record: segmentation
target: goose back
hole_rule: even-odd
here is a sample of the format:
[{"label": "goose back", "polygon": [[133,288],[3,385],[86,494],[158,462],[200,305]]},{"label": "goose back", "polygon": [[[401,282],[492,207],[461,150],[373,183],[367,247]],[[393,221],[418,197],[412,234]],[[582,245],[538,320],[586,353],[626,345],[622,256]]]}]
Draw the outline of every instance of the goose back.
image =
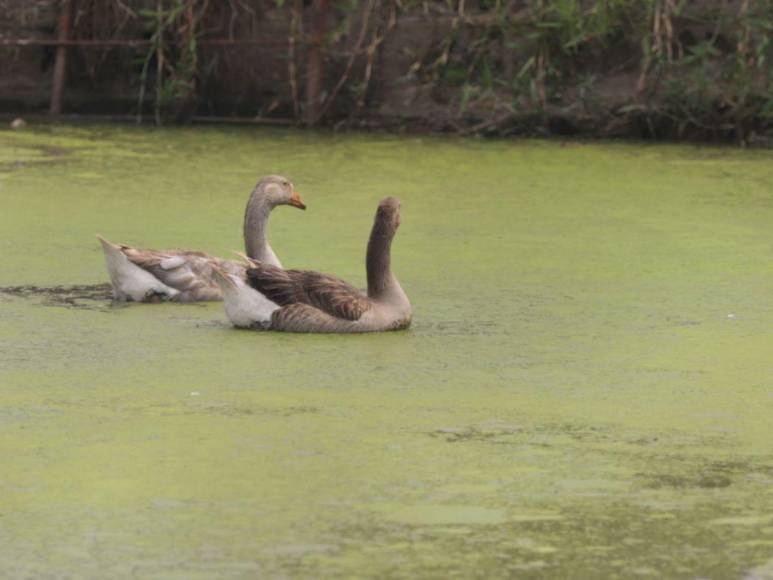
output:
[{"label": "goose back", "polygon": [[248,282],[253,288],[280,306],[287,306],[298,303],[309,305],[332,317],[353,321],[360,319],[362,315],[373,307],[373,301],[358,289],[337,277],[312,271],[294,270],[285,270],[257,262],[252,262],[252,266],[246,270]]}]

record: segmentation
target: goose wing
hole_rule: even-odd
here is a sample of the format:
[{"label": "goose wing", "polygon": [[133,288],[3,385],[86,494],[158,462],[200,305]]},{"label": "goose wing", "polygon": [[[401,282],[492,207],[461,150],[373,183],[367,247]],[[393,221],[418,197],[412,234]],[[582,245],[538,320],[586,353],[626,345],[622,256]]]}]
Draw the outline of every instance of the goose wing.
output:
[{"label": "goose wing", "polygon": [[238,263],[219,259],[200,252],[181,250],[162,251],[138,249],[122,245],[122,251],[132,263],[148,271],[166,285],[178,290],[182,293],[184,300],[218,300],[222,298],[222,293],[214,278],[213,267],[218,267],[228,272],[233,273],[243,272],[243,268]]},{"label": "goose wing", "polygon": [[346,282],[336,277],[312,271],[294,270],[284,270],[264,263],[252,262],[246,273],[248,283],[255,289],[280,306],[286,306],[294,304],[305,304],[318,309],[328,315],[337,318],[353,321],[357,320],[373,306],[368,296]]}]

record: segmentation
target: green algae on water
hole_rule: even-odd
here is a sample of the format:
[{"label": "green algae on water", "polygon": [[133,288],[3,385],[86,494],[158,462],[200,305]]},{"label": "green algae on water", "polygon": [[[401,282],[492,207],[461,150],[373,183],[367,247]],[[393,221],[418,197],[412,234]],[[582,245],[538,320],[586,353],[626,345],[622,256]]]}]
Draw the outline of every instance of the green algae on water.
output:
[{"label": "green algae on water", "polygon": [[[0,454],[0,576],[152,577],[363,576],[428,577],[768,577],[771,567],[773,497],[772,294],[773,153],[763,151],[652,145],[490,141],[210,128],[48,127],[0,134]],[[276,210],[270,224],[271,243],[287,267],[315,268],[364,285],[364,249],[375,206],[386,194],[402,198],[403,221],[394,244],[394,268],[415,307],[410,331],[360,337],[265,334],[231,330],[219,304],[112,305],[100,290],[108,279],[95,233],[138,246],[193,248],[225,256],[240,247],[243,206],[256,179],[269,172],[290,176],[310,208],[305,212]]]}]

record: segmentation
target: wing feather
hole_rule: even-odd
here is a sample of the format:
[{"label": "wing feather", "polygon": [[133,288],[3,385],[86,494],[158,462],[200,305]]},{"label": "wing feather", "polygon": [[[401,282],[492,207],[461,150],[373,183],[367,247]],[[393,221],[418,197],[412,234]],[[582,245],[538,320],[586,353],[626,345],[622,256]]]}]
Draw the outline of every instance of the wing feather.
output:
[{"label": "wing feather", "polygon": [[336,277],[312,271],[294,270],[285,270],[266,264],[253,261],[247,271],[247,278],[250,285],[280,306],[286,306],[298,303],[310,305],[333,317],[352,321],[357,320],[372,307],[372,302],[365,294],[346,282]]},{"label": "wing feather", "polygon": [[229,272],[242,273],[244,267],[236,262],[223,260],[195,251],[176,250],[164,251],[137,249],[126,246],[121,248],[129,260],[138,266],[148,271],[165,284],[180,291],[183,300],[217,300],[222,299],[222,292],[214,280],[213,267],[219,267]]}]

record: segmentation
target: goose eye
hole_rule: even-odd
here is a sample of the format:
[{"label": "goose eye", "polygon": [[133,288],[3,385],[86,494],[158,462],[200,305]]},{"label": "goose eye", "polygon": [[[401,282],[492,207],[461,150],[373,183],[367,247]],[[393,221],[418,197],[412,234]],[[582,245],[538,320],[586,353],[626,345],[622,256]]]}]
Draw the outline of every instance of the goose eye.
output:
[{"label": "goose eye", "polygon": [[285,182],[282,182],[282,185],[286,187],[290,185],[289,184],[287,181],[283,181]]}]

